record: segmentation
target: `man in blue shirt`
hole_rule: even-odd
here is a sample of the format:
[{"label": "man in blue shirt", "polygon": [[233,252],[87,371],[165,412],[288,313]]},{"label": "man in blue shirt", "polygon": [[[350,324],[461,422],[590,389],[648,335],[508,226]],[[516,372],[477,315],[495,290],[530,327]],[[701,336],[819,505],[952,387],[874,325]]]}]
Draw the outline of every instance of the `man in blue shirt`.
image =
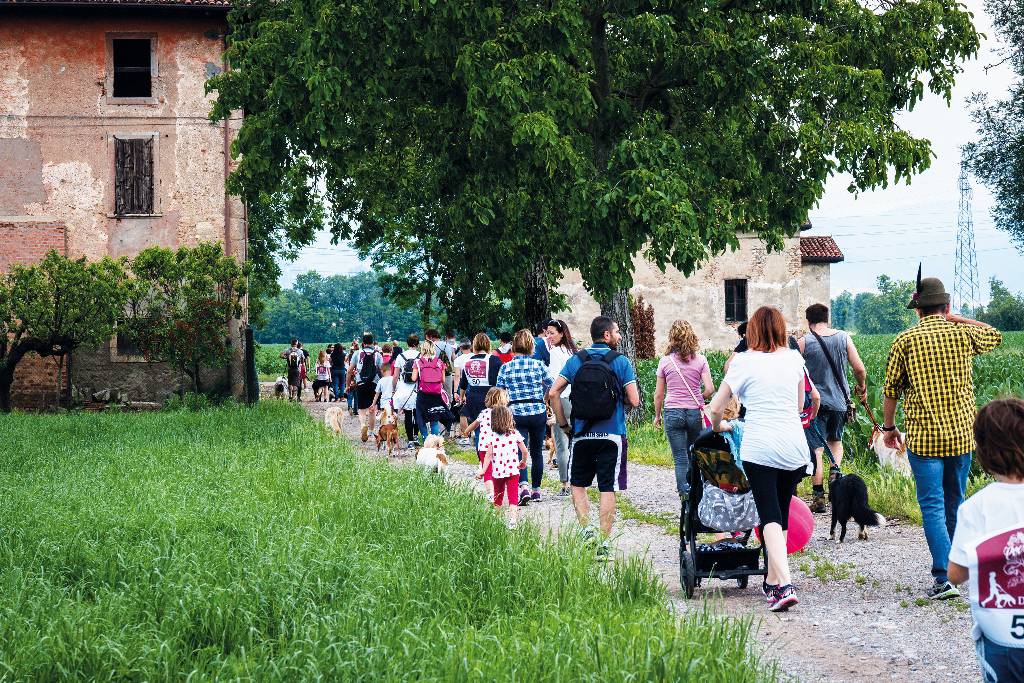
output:
[{"label": "man in blue shirt", "polygon": [[[584,535],[589,539],[597,535],[589,519],[589,502],[586,491],[596,477],[600,496],[600,528],[604,538],[597,554],[606,557],[609,553],[608,541],[615,516],[616,492],[627,489],[627,447],[625,406],[635,407],[640,404],[635,369],[627,357],[618,356],[609,364],[621,387],[621,399],[610,419],[595,421],[573,420],[572,427],[568,423],[559,399],[563,390],[572,383],[584,362],[579,354],[568,359],[549,392],[549,397],[558,426],[567,432],[572,439],[569,460],[570,482],[573,501],[579,522],[584,526]],[[599,315],[591,324],[592,345],[582,352],[591,359],[600,357],[616,349],[622,338],[617,323],[609,317]]]}]

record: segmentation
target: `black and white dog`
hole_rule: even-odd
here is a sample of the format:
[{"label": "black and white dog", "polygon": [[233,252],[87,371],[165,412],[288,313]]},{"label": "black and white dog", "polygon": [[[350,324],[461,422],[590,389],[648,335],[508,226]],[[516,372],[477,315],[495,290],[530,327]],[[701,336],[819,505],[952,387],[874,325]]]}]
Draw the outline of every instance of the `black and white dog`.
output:
[{"label": "black and white dog", "polygon": [[830,537],[834,541],[837,522],[841,528],[839,539],[840,544],[844,541],[847,530],[847,523],[852,518],[859,526],[858,539],[867,540],[866,526],[885,526],[886,521],[885,517],[871,509],[868,504],[868,492],[866,484],[862,478],[855,474],[840,474],[831,484],[829,490],[829,498],[832,510]]}]

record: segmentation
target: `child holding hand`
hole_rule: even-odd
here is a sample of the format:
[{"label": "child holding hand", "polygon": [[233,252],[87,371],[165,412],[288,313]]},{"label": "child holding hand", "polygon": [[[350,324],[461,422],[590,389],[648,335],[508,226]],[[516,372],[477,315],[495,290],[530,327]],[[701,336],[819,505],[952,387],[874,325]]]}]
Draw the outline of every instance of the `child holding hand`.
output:
[{"label": "child holding hand", "polygon": [[972,633],[984,682],[1024,681],[1024,400],[1012,398],[992,401],[978,412],[974,427],[977,456],[982,468],[996,480],[972,496],[961,505],[955,518],[955,529],[949,554],[948,579],[955,584],[969,581],[969,594],[974,626]]},{"label": "child holding hand", "polygon": [[[485,448],[483,465],[484,471],[491,470],[493,477],[494,494],[493,503],[496,508],[500,508],[506,495],[509,501],[508,518],[509,529],[517,526],[519,471],[525,466],[528,453],[523,437],[515,428],[513,416],[507,407],[498,406],[490,410],[491,432],[486,443],[481,442],[481,447]],[[483,471],[476,476],[482,479]]]},{"label": "child holding hand", "polygon": [[485,407],[474,421],[467,426],[466,434],[479,430],[476,436],[478,458],[481,464],[481,469],[476,478],[482,478],[485,484],[488,500],[493,502],[494,492],[493,478],[491,468],[484,465],[485,445],[491,434],[492,410],[497,407],[507,407],[509,402],[508,392],[504,388],[492,387],[485,396]]}]

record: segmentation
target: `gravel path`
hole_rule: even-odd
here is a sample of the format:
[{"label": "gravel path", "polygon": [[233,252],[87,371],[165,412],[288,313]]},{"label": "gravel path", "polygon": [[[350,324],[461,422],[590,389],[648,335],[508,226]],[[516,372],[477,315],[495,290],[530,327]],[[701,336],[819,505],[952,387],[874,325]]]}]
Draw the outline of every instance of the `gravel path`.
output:
[{"label": "gravel path", "polygon": [[[928,571],[930,560],[921,528],[891,519],[888,527],[870,530],[869,541],[856,540],[856,527],[841,546],[828,539],[829,516],[815,515],[815,532],[805,551],[790,558],[793,578],[802,602],[792,611],[779,615],[766,613],[757,578],[751,578],[749,590],[739,590],[734,582],[706,581],[689,602],[681,596],[678,567],[679,539],[660,527],[621,518],[616,522],[614,544],[617,555],[644,555],[667,586],[678,609],[699,608],[705,598],[717,612],[739,617],[752,616],[763,653],[778,662],[781,671],[799,681],[961,681],[979,678],[970,635],[971,621],[967,604],[961,600],[931,603],[921,599],[931,580]],[[645,512],[678,514],[679,504],[672,469],[657,466],[629,465],[629,489],[623,495],[637,508]],[[575,523],[571,501],[546,494],[543,500],[525,507],[525,515],[542,530],[554,533]],[[483,486],[473,479],[477,468],[455,460],[449,468],[450,479],[468,481],[481,490]],[[357,419],[348,417],[344,423],[346,435],[367,454],[374,455],[373,443],[359,444]],[[329,403],[304,403],[305,409],[320,422]],[[412,463],[412,457],[403,449],[391,460],[397,464]]]}]

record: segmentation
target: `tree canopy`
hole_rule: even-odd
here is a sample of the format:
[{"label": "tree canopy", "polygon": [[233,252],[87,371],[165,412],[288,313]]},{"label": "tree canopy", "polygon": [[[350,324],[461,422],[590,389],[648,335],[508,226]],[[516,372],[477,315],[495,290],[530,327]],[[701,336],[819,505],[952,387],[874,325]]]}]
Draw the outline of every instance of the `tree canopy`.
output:
[{"label": "tree canopy", "polygon": [[452,0],[377,2],[326,0],[242,0],[232,9],[228,57],[233,68],[210,82],[217,95],[215,118],[244,108],[246,119],[232,150],[242,157],[228,184],[255,209],[251,229],[269,252],[278,244],[303,242],[321,218],[339,240],[354,238],[361,253],[374,254],[389,243],[418,268],[430,262],[464,274],[493,301],[509,300],[526,322],[536,322],[564,268],[580,269],[586,285],[602,304],[617,297],[619,325],[629,327],[626,290],[632,283],[632,258],[638,254],[689,273],[709,258],[737,244],[737,231],[755,232],[773,249],[798,229],[832,173],[848,172],[859,191],[907,178],[929,167],[932,146],[900,128],[893,117],[921,100],[926,87],[948,100],[960,60],[976,51],[980,40],[966,11],[953,0],[887,0],[876,5],[834,0],[812,3],[687,2]]},{"label": "tree canopy", "polygon": [[906,307],[916,289],[912,281],[896,280],[882,274],[876,281],[877,292],[862,292],[854,296],[847,292],[842,293],[831,301],[831,322],[836,327],[866,334],[882,334],[899,332],[912,326],[918,319],[914,311]]},{"label": "tree canopy", "polygon": [[992,213],[997,227],[1009,233],[1019,248],[1024,247],[1024,112],[1019,104],[1024,100],[1024,6],[1019,2],[986,0],[985,9],[992,16],[995,29],[1005,47],[1004,59],[1010,63],[1016,76],[1005,98],[992,101],[984,94],[974,95],[972,115],[978,128],[979,141],[966,146],[965,155],[974,173],[992,190],[996,200],[993,204]]},{"label": "tree canopy", "polygon": [[1024,296],[1012,292],[997,278],[993,277],[990,281],[991,294],[989,303],[976,311],[976,318],[1001,330],[1010,331],[1024,330]]}]

